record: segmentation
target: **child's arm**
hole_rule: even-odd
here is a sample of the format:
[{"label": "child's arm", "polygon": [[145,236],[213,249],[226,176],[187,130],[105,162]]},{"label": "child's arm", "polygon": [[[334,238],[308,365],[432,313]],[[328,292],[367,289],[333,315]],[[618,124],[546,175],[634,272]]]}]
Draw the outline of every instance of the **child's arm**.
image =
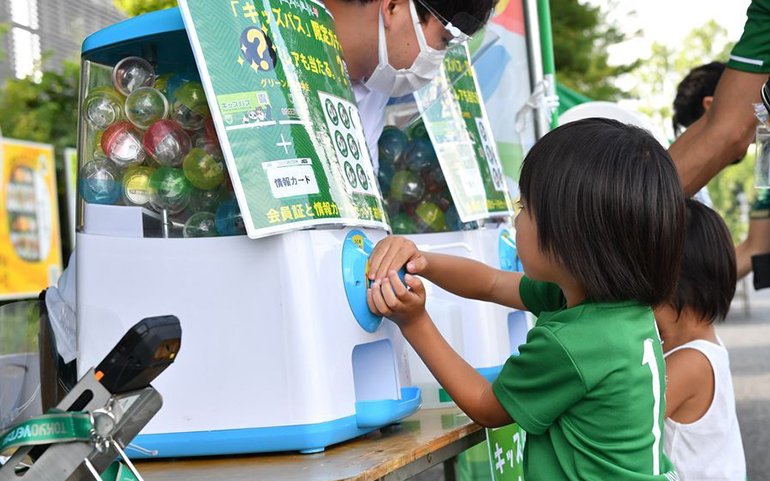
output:
[{"label": "child's arm", "polygon": [[526,309],[520,297],[519,287],[523,274],[507,272],[491,268],[485,264],[465,258],[419,251],[413,242],[402,237],[390,236],[378,243],[370,258],[370,279],[384,281],[390,271],[396,271],[405,265],[408,273],[421,275],[440,287],[461,297],[491,302],[521,310]]},{"label": "child's arm", "polygon": [[707,358],[697,350],[691,349],[683,349],[669,355],[666,359],[666,404],[665,417],[684,422],[693,422],[701,417],[707,411],[713,397],[714,388],[713,369]]},{"label": "child's arm", "polygon": [[377,280],[367,292],[367,301],[371,310],[396,322],[407,340],[413,347],[439,382],[462,410],[476,423],[485,427],[497,427],[509,424],[514,421],[497,399],[489,382],[461,358],[442,337],[425,310],[425,291],[422,282],[412,275],[406,275],[406,281],[409,289],[402,284],[395,271],[391,271],[384,280]]}]

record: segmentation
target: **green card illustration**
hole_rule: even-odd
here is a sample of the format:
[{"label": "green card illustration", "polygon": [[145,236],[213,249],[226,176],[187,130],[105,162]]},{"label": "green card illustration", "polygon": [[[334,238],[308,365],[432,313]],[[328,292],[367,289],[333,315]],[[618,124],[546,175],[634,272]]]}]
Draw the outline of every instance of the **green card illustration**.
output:
[{"label": "green card illustration", "polygon": [[501,428],[491,429],[487,429],[487,434],[490,462],[490,466],[493,481],[524,481],[524,471],[523,467],[524,459],[524,449],[526,441],[526,432],[516,424],[512,424]]},{"label": "green card illustration", "polygon": [[332,16],[321,1],[314,0],[239,0],[215,2],[208,0],[179,0],[180,6],[244,219],[249,237],[257,238],[299,229],[328,225],[352,225],[388,230],[387,224],[358,109],[352,92]]},{"label": "green card illustration", "polygon": [[499,216],[513,215],[513,203],[509,194],[502,165],[495,141],[491,136],[492,131],[475,74],[471,65],[471,58],[466,45],[461,45],[448,52],[440,75],[429,85],[415,94],[416,101],[437,154],[462,221],[467,222]]}]

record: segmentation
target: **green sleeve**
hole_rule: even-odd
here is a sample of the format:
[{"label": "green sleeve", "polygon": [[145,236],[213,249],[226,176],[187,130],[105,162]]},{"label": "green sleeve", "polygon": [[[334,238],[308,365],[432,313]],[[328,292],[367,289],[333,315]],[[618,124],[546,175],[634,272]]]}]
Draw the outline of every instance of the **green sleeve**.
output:
[{"label": "green sleeve", "polygon": [[493,384],[493,390],[498,400],[515,421],[526,431],[537,435],[545,432],[561,414],[580,400],[587,392],[583,379],[569,354],[553,333],[548,328],[536,327],[530,331],[526,343],[520,349],[520,354],[509,358],[499,376]]},{"label": "green sleeve", "polygon": [[752,0],[747,12],[747,19],[742,36],[732,50],[727,67],[744,72],[757,73],[770,73],[770,36],[770,0]]},{"label": "green sleeve", "polygon": [[525,276],[520,281],[519,293],[525,307],[536,316],[540,316],[541,312],[557,311],[566,306],[566,300],[561,289],[556,284],[534,281]]}]

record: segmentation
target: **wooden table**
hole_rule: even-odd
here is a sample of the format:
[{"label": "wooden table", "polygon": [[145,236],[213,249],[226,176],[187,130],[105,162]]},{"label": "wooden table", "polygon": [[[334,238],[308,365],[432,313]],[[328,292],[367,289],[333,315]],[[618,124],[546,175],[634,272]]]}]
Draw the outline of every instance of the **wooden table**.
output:
[{"label": "wooden table", "polygon": [[372,481],[376,480],[399,481],[407,479],[441,463],[445,463],[447,480],[454,480],[454,458],[460,453],[485,440],[484,430],[474,423],[458,409],[436,409],[432,410],[422,410],[397,425],[378,430],[366,436],[334,446],[319,454],[305,455],[295,453],[207,458],[184,458],[176,460],[143,461],[135,464],[146,481]]}]

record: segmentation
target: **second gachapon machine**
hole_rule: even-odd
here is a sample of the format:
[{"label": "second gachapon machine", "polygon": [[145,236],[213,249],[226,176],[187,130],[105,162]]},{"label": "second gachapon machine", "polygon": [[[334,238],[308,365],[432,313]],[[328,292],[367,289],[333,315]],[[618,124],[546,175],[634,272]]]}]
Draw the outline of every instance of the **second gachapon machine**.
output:
[{"label": "second gachapon machine", "polygon": [[[388,109],[388,123],[379,142],[379,180],[394,233],[406,236],[415,242],[421,250],[467,257],[499,269],[521,271],[511,224],[513,206],[474,70],[468,46],[462,45],[449,51],[440,77],[412,96],[392,101]],[[496,378],[505,362],[524,340],[528,327],[527,315],[498,305],[458,297],[430,283],[426,283],[428,309],[444,337],[467,361],[491,382]],[[413,350],[408,348],[412,382],[422,389],[426,407],[442,407],[450,405],[452,401]]]},{"label": "second gachapon machine", "polygon": [[93,34],[83,43],[79,143],[79,186],[77,252],[78,369],[82,376],[138,319],[171,313],[180,319],[185,340],[174,366],[156,384],[164,394],[164,408],[132,444],[129,454],[136,457],[210,455],[292,450],[312,452],[396,422],[417,410],[421,403],[420,389],[407,386],[396,327],[369,313],[365,300],[367,259],[374,241],[386,236],[388,225],[331,16],[321,2],[185,0],[176,8],[133,18]]}]

